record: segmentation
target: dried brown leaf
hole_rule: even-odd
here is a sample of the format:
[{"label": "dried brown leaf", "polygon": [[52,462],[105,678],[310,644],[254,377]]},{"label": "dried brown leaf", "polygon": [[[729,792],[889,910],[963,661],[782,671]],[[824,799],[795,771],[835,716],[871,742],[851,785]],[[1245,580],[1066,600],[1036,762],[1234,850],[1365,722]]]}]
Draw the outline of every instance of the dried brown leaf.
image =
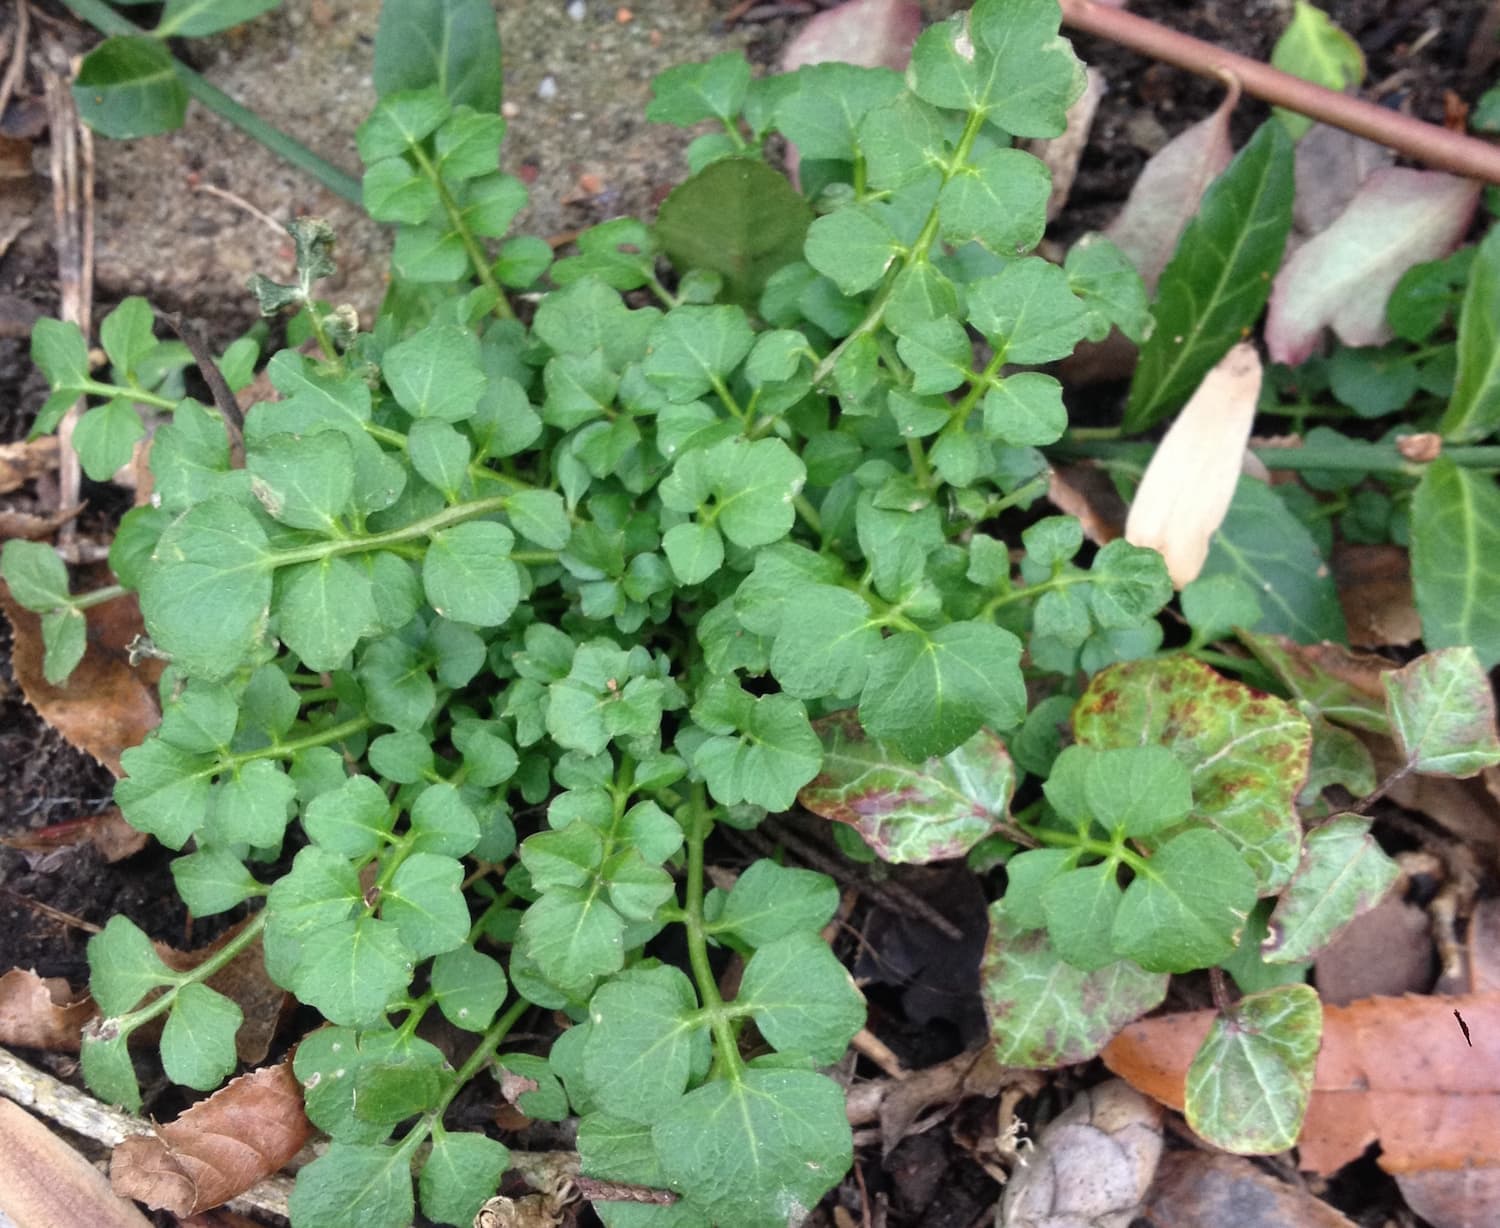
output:
[{"label": "dried brown leaf", "polygon": [[1425,992],[1433,986],[1434,958],[1430,919],[1423,909],[1404,900],[1394,891],[1368,912],[1358,915],[1315,959],[1316,981],[1320,995],[1327,1004],[1342,1005],[1377,995],[1397,996],[1410,992]]},{"label": "dried brown leaf", "polygon": [[83,1156],[55,1136],[47,1127],[8,1099],[0,1098],[0,1200],[0,1212],[21,1228],[151,1228],[150,1222],[132,1205],[111,1191],[109,1182]]},{"label": "dried brown leaf", "polygon": [[[1500,1166],[1500,1000],[1500,992],[1453,996],[1415,996],[1363,999],[1345,1007],[1326,1005],[1314,1086],[1298,1146],[1300,1168],[1327,1175],[1360,1156],[1372,1141],[1381,1143],[1380,1166],[1391,1173]],[[1172,1108],[1182,1109],[1187,1070],[1216,1014],[1202,1011],[1139,1020],[1123,1029],[1102,1054],[1107,1067],[1138,1089]],[[1468,1026],[1473,1047],[1465,1041],[1453,1012],[1458,1011]]]},{"label": "dried brown leaf", "polygon": [[76,1053],[80,1047],[80,1033],[84,1023],[99,1014],[89,995],[76,993],[63,978],[42,978],[35,971],[14,968],[0,976],[0,1045],[25,1047]]},{"label": "dried brown leaf", "polygon": [[1053,1228],[1060,1224],[1082,1228],[1128,1228],[1152,1182],[1162,1151],[1161,1108],[1119,1080],[1112,1080],[1081,1094],[1041,1132],[1036,1147],[1006,1187],[998,1228]]},{"label": "dried brown leaf", "polygon": [[1185,1150],[1165,1156],[1145,1208],[1153,1228],[1316,1228],[1355,1228],[1352,1222],[1335,1209],[1301,1188],[1282,1182],[1242,1157]]},{"label": "dried brown leaf", "polygon": [[1119,537],[1123,532],[1128,509],[1107,472],[1088,461],[1052,468],[1049,474],[1047,497],[1060,511],[1078,518],[1086,538],[1097,545],[1103,545]]},{"label": "dried brown leaf", "polygon": [[82,660],[66,683],[58,687],[46,682],[42,667],[44,652],[38,615],[17,605],[0,585],[0,601],[14,631],[12,666],[23,693],[42,718],[71,744],[96,758],[118,777],[122,775],[120,753],[139,744],[161,719],[153,684],[160,669],[132,668],[125,647],[144,630],[133,594],[92,607],[86,612],[88,627],[87,649]]},{"label": "dried brown leaf", "polygon": [[1332,564],[1338,595],[1348,626],[1350,644],[1357,648],[1373,648],[1410,643],[1422,637],[1421,624],[1415,605],[1408,552],[1403,547],[1392,545],[1361,545],[1341,543],[1334,550]]},{"label": "dried brown leaf", "polygon": [[1150,291],[1154,287],[1189,219],[1195,214],[1206,188],[1228,164],[1232,155],[1228,121],[1240,91],[1232,88],[1214,114],[1186,129],[1150,158],[1137,179],[1122,210],[1104,233],[1132,260]]},{"label": "dried brown leaf", "polygon": [[311,1137],[312,1129],[303,1112],[301,1088],[287,1060],[234,1080],[152,1134],[128,1138],[114,1149],[109,1181],[117,1193],[184,1217],[214,1207],[240,1194],[287,1163]]},{"label": "dried brown leaf", "polygon": [[56,468],[58,461],[58,438],[50,435],[31,441],[0,444],[0,493],[7,493],[16,489],[33,479]]},{"label": "dried brown leaf", "polygon": [[1500,1203],[1500,1167],[1486,1167],[1464,1171],[1436,1171],[1399,1174],[1396,1179],[1407,1205],[1432,1228],[1493,1228]]},{"label": "dried brown leaf", "polygon": [[12,539],[41,540],[49,537],[63,524],[75,517],[83,508],[81,503],[48,515],[41,515],[9,510],[0,510],[0,541]]},{"label": "dried brown leaf", "polygon": [[132,856],[145,847],[149,837],[126,823],[117,807],[112,807],[100,814],[62,821],[37,829],[30,829],[9,837],[0,837],[0,844],[25,852],[45,854],[76,848],[88,842],[111,864]]},{"label": "dried brown leaf", "polygon": [[788,73],[804,65],[837,61],[868,67],[888,67],[901,72],[909,61],[912,47],[923,26],[921,6],[909,0],[848,0],[843,4],[820,13],[809,20],[782,52],[782,70]]}]

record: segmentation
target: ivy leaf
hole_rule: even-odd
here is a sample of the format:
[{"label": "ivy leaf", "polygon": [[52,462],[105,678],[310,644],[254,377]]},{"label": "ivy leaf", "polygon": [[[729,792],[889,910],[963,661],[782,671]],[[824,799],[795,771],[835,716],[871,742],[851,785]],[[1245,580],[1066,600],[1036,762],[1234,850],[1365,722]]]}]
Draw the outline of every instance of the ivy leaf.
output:
[{"label": "ivy leaf", "polygon": [[1142,347],[1126,410],[1125,427],[1131,433],[1145,430],[1179,405],[1259,316],[1266,303],[1292,221],[1293,175],[1292,144],[1281,123],[1267,122],[1205,193],[1198,213],[1188,224],[1158,284],[1154,331]]},{"label": "ivy leaf", "polygon": [[1441,455],[1426,466],[1412,499],[1412,572],[1417,608],[1421,618],[1424,643],[1430,649],[1471,645],[1486,670],[1500,662],[1500,578],[1487,563],[1500,548],[1500,494],[1488,476],[1460,467]]},{"label": "ivy leaf", "polygon": [[1296,1144],[1312,1089],[1323,1024],[1323,1010],[1316,991],[1305,984],[1280,986],[1241,998],[1228,1015],[1216,1019],[1187,1072],[1184,1110],[1191,1128],[1211,1144],[1243,1154],[1276,1154]]},{"label": "ivy leaf", "polygon": [[1002,740],[983,729],[945,755],[913,763],[865,732],[850,712],[820,718],[814,725],[824,746],[821,773],[798,794],[802,805],[822,817],[851,825],[885,862],[922,863],[963,856],[1004,820],[1017,775]]},{"label": "ivy leaf", "polygon": [[918,761],[949,752],[969,739],[983,724],[1002,731],[1018,725],[1025,714],[1025,699],[1019,664],[1021,643],[1005,629],[978,622],[953,622],[934,631],[902,631],[884,640],[870,661],[868,678],[859,707],[860,722],[872,737],[889,743],[907,758]]},{"label": "ivy leaf", "polygon": [[153,989],[176,982],[180,977],[161,960],[150,940],[138,926],[118,913],[110,919],[102,931],[89,940],[87,953],[90,970],[90,990],[101,1011],[107,1016],[119,1016],[131,1010]]},{"label": "ivy leaf", "polygon": [[754,948],[763,947],[788,934],[820,931],[839,905],[837,885],[825,875],[807,870],[784,867],[768,859],[758,859],[743,872],[723,900],[722,908],[710,927],[710,931],[726,930]]},{"label": "ivy leaf", "polygon": [[582,1070],[595,1102],[603,1110],[646,1125],[656,1121],[681,1098],[689,1079],[695,1046],[706,1039],[705,1022],[698,1014],[697,996],[689,980],[675,968],[665,966],[633,971],[601,987],[589,1002],[589,1031],[583,1047]]},{"label": "ivy leaf", "polygon": [[520,598],[520,574],[509,556],[515,540],[509,528],[491,521],[469,521],[435,533],[429,545],[422,566],[423,586],[429,601],[439,614],[454,621],[481,626],[499,626],[509,618]]},{"label": "ivy leaf", "polygon": [[1045,929],[1023,929],[1009,914],[1007,901],[991,905],[989,934],[981,968],[981,991],[998,1061],[1008,1065],[1041,1070],[1086,1061],[1094,1057],[1123,1026],[1159,1005],[1165,997],[1169,976],[1145,971],[1127,959],[1089,973],[1065,963],[1052,947]]},{"label": "ivy leaf", "polygon": [[695,722],[712,733],[693,755],[694,766],[701,772],[715,800],[726,806],[747,802],[777,812],[789,809],[797,798],[797,791],[817,774],[823,748],[809,724],[803,704],[787,695],[749,696],[731,681],[717,680],[705,687],[691,713]]},{"label": "ivy leaf", "polygon": [[1223,833],[1254,871],[1259,888],[1268,892],[1284,885],[1295,868],[1301,838],[1293,804],[1306,776],[1311,731],[1306,718],[1285,702],[1223,678],[1201,663],[1181,657],[1117,664],[1097,673],[1075,708],[1072,720],[1077,743],[1098,748],[1160,744],[1173,752],[1192,776],[1193,818]]},{"label": "ivy leaf", "polygon": [[[1252,629],[1290,636],[1304,643],[1347,639],[1347,633],[1334,582],[1310,533],[1270,487],[1254,478],[1241,477],[1228,513],[1213,538],[1200,577],[1233,576],[1252,587],[1264,614]],[[1421,539],[1414,531],[1414,554]]]},{"label": "ivy leaf", "polygon": [[[847,1170],[852,1161],[852,1143],[840,1088],[824,1076],[804,1070],[750,1068],[737,1079],[717,1079],[686,1095],[653,1127],[652,1138],[670,1187],[688,1194],[711,1220],[756,1228],[783,1228],[788,1221],[810,1211]],[[724,1156],[736,1156],[737,1164],[723,1165]]]},{"label": "ivy leaf", "polygon": [[1472,647],[1447,648],[1425,654],[1399,670],[1389,670],[1380,674],[1394,731],[1410,771],[1467,778],[1500,761],[1500,740],[1497,736],[1495,702],[1489,679]]},{"label": "ivy leaf", "polygon": [[746,966],[733,1009],[750,1013],[763,1037],[780,1052],[806,1054],[819,1064],[837,1061],[865,1020],[864,1000],[849,975],[820,936],[806,931],[788,934],[759,948]]},{"label": "ivy leaf", "polygon": [[1352,814],[1337,816],[1312,830],[1305,839],[1301,862],[1275,907],[1268,925],[1268,938],[1261,948],[1262,958],[1269,963],[1284,964],[1308,960],[1335,939],[1336,935],[1356,917],[1374,907],[1400,876],[1400,869],[1370,836],[1370,820]]},{"label": "ivy leaf", "polygon": [[418,1184],[421,1208],[426,1216],[439,1222],[465,1228],[472,1223],[483,1205],[493,1194],[509,1164],[510,1152],[504,1145],[482,1134],[471,1132],[453,1133],[435,1132],[432,1148],[423,1167]]},{"label": "ivy leaf", "polygon": [[173,1082],[205,1091],[216,1089],[237,1065],[235,1036],[243,1020],[241,1008],[232,1000],[200,983],[188,983],[179,989],[161,1036],[160,1047],[164,1071]]}]

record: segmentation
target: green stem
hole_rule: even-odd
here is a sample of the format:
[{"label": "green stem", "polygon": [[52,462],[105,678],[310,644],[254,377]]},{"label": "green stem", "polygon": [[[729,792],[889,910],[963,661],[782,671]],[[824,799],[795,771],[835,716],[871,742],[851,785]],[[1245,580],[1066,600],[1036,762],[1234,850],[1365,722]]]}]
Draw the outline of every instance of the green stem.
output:
[{"label": "green stem", "polygon": [[357,717],[301,738],[230,756],[217,762],[208,772],[208,776],[218,774],[242,764],[259,759],[279,759],[292,758],[306,750],[343,741],[369,728],[375,722],[367,717]]},{"label": "green stem", "polygon": [[[286,133],[263,120],[174,58],[176,73],[190,94],[205,106],[338,195],[358,206],[362,204],[361,182],[332,165]],[[102,0],[64,0],[66,7],[78,17],[106,35],[150,37],[147,33],[116,13]]]},{"label": "green stem", "polygon": [[803,494],[799,493],[792,498],[794,508],[808,526],[821,540],[822,536],[822,525],[820,513]]},{"label": "green stem", "polygon": [[136,403],[149,405],[164,410],[175,410],[180,401],[172,400],[139,388],[124,387],[92,380],[85,380],[80,387],[83,392],[107,399],[123,398]]},{"label": "green stem", "polygon": [[513,318],[514,314],[503,289],[496,280],[489,266],[489,260],[476,238],[464,221],[462,212],[436,167],[420,145],[413,145],[408,148],[423,172],[433,184],[451,224],[461,241],[481,283],[497,295],[497,300],[493,312],[499,318]]},{"label": "green stem", "polygon": [[406,526],[368,537],[323,542],[279,552],[273,556],[275,567],[315,561],[344,554],[376,550],[430,536],[444,528],[493,512],[504,510],[508,496],[495,496],[469,503],[456,505]]},{"label": "green stem", "polygon": [[450,1087],[443,1095],[431,1113],[429,1121],[439,1120],[462,1088],[477,1075],[490,1060],[502,1042],[519,1019],[531,1005],[525,998],[519,998],[495,1022],[485,1033],[477,1046],[456,1073]]},{"label": "green stem", "polygon": [[718,991],[709,960],[703,908],[705,875],[704,844],[712,823],[703,786],[695,786],[691,810],[691,821],[687,834],[688,857],[684,914],[689,959],[698,991],[713,1033],[717,1053],[716,1062],[731,1080],[739,1082],[744,1070],[730,1016]]},{"label": "green stem", "polygon": [[118,584],[97,589],[74,598],[69,602],[75,610],[83,610],[110,601],[127,594],[131,591]]},{"label": "green stem", "polygon": [[180,979],[163,993],[144,1006],[121,1015],[118,1019],[120,1033],[127,1033],[171,1008],[179,991],[187,985],[204,982],[227,965],[258,938],[265,925],[267,917],[266,910],[262,909],[247,921],[241,930],[208,958],[191,970],[180,975]]}]

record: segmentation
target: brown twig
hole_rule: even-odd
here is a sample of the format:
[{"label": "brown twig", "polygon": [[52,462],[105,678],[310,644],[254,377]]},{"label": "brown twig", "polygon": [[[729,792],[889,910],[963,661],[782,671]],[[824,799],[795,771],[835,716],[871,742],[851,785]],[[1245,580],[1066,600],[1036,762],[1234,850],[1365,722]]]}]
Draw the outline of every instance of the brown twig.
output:
[{"label": "brown twig", "polygon": [[1109,8],[1090,0],[1060,0],[1065,24],[1199,75],[1217,77],[1230,74],[1240,81],[1245,91],[1261,99],[1385,145],[1418,162],[1470,178],[1500,184],[1500,148],[1486,142],[1305,81],[1259,61],[1245,57],[1119,9]]},{"label": "brown twig", "polygon": [[239,405],[222,374],[203,336],[196,326],[186,321],[177,313],[163,313],[163,317],[185,344],[209,387],[215,406],[219,411],[229,436],[232,468],[244,468],[244,417]]},{"label": "brown twig", "polygon": [[27,0],[16,0],[16,23],[14,31],[14,44],[11,49],[10,59],[0,84],[0,119],[2,119],[20,81],[24,66],[27,43],[30,11]]}]

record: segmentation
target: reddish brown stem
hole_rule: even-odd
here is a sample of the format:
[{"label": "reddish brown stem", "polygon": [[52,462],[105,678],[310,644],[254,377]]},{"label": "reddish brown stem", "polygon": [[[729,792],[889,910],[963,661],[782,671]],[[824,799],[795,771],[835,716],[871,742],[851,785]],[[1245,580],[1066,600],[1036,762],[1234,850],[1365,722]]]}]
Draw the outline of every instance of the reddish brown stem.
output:
[{"label": "reddish brown stem", "polygon": [[1206,77],[1234,76],[1246,91],[1261,99],[1385,145],[1417,161],[1470,178],[1500,184],[1500,147],[1486,142],[1308,82],[1266,64],[1226,50],[1132,14],[1087,0],[1060,0],[1064,22],[1079,31],[1096,35],[1151,57]]}]

